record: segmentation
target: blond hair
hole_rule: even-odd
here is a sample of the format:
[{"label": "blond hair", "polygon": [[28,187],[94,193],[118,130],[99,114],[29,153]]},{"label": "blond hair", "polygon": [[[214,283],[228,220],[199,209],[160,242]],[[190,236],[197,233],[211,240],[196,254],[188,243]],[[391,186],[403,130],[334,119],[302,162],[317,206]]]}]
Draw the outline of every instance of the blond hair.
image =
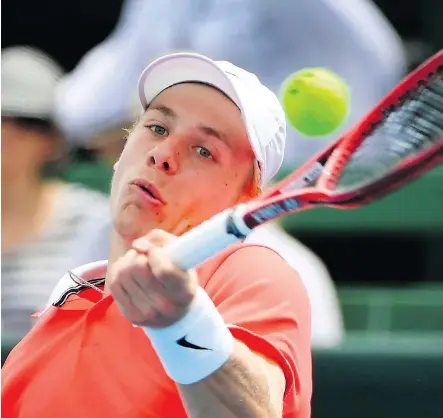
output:
[{"label": "blond hair", "polygon": [[262,193],[261,182],[261,171],[259,162],[255,159],[253,164],[251,176],[246,187],[246,191],[245,196],[248,199],[254,198],[258,196]]}]

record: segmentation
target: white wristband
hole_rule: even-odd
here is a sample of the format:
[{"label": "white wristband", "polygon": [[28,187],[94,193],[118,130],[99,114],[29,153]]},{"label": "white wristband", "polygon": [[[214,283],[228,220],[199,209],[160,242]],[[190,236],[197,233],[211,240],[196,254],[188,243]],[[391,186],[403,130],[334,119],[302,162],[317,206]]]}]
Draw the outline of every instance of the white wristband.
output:
[{"label": "white wristband", "polygon": [[230,357],[233,351],[234,339],[212,301],[205,291],[199,287],[195,298],[191,305],[189,312],[180,320],[169,327],[157,329],[143,327],[144,331],[150,339],[159,357],[168,376],[176,382],[182,384],[191,384],[202,380],[220,368]]}]

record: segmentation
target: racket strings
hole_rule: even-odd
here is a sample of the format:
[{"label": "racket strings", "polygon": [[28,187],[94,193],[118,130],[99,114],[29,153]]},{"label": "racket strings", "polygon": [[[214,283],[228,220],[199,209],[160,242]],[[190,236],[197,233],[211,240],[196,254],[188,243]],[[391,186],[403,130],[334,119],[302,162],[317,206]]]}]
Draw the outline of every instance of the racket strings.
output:
[{"label": "racket strings", "polygon": [[443,65],[439,70],[431,74],[426,81],[418,83],[416,89],[410,89],[401,96],[396,105],[392,105],[382,111],[383,116],[376,122],[372,124],[366,138],[352,156],[342,171],[337,185],[337,189],[357,186],[362,183],[370,182],[385,175],[397,165],[407,158],[415,155],[443,140]]},{"label": "racket strings", "polygon": [[414,151],[420,149],[427,145],[432,144],[441,138],[443,130],[443,82],[442,77],[438,77],[431,85],[421,91],[416,98],[412,99],[408,105],[401,107],[399,112],[397,112],[399,129],[399,133],[401,136],[401,141],[396,141],[396,143],[400,142],[402,146],[399,151],[401,155],[409,150]]}]

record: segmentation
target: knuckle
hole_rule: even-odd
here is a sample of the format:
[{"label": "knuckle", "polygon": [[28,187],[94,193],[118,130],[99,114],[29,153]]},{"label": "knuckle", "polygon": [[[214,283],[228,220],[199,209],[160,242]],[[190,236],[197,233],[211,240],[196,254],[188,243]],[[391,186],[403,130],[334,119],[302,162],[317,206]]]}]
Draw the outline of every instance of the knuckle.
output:
[{"label": "knuckle", "polygon": [[174,239],[173,235],[161,229],[154,229],[147,235],[147,239],[157,246],[160,247],[164,246],[167,243]]},{"label": "knuckle", "polygon": [[137,323],[139,322],[141,318],[140,317],[133,309],[125,307],[123,304],[121,307],[120,305],[120,310],[123,316],[130,320],[131,322],[136,324]]},{"label": "knuckle", "polygon": [[160,229],[154,229],[148,233],[147,238],[147,239],[155,244],[156,244],[160,241],[165,237],[166,232]]},{"label": "knuckle", "polygon": [[148,321],[152,319],[152,318],[156,316],[156,313],[152,306],[148,305],[150,304],[145,304],[144,306],[140,308],[141,313],[144,321]]},{"label": "knuckle", "polygon": [[109,291],[113,294],[115,294],[117,287],[116,280],[112,280],[109,285]]},{"label": "knuckle", "polygon": [[125,274],[130,268],[132,263],[130,258],[126,255],[114,262],[113,269],[114,275],[118,275]]},{"label": "knuckle", "polygon": [[147,236],[150,237],[156,237],[161,236],[166,233],[165,232],[165,231],[159,228],[154,228],[149,232]]},{"label": "knuckle", "polygon": [[164,265],[162,267],[158,269],[157,274],[158,279],[170,280],[172,281],[177,279],[176,276],[177,276],[176,272],[173,267],[174,266]]},{"label": "knuckle", "polygon": [[145,255],[139,254],[138,254],[136,258],[134,260],[131,267],[132,267],[133,270],[142,271],[147,270],[149,264],[149,260],[148,259]]},{"label": "knuckle", "polygon": [[186,304],[190,302],[194,297],[195,296],[195,292],[193,288],[192,287],[188,285],[189,286],[182,286],[182,287],[179,294],[180,296],[180,302]]}]

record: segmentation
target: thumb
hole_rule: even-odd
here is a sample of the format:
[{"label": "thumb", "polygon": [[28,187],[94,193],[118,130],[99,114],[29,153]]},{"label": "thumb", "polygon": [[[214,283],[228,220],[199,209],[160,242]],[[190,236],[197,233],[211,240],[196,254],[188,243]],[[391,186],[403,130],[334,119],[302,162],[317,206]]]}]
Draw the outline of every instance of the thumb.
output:
[{"label": "thumb", "polygon": [[138,239],[133,242],[132,247],[137,251],[142,253],[146,253],[154,247],[163,247],[177,239],[177,237],[164,231],[159,229],[153,230],[145,236]]}]

